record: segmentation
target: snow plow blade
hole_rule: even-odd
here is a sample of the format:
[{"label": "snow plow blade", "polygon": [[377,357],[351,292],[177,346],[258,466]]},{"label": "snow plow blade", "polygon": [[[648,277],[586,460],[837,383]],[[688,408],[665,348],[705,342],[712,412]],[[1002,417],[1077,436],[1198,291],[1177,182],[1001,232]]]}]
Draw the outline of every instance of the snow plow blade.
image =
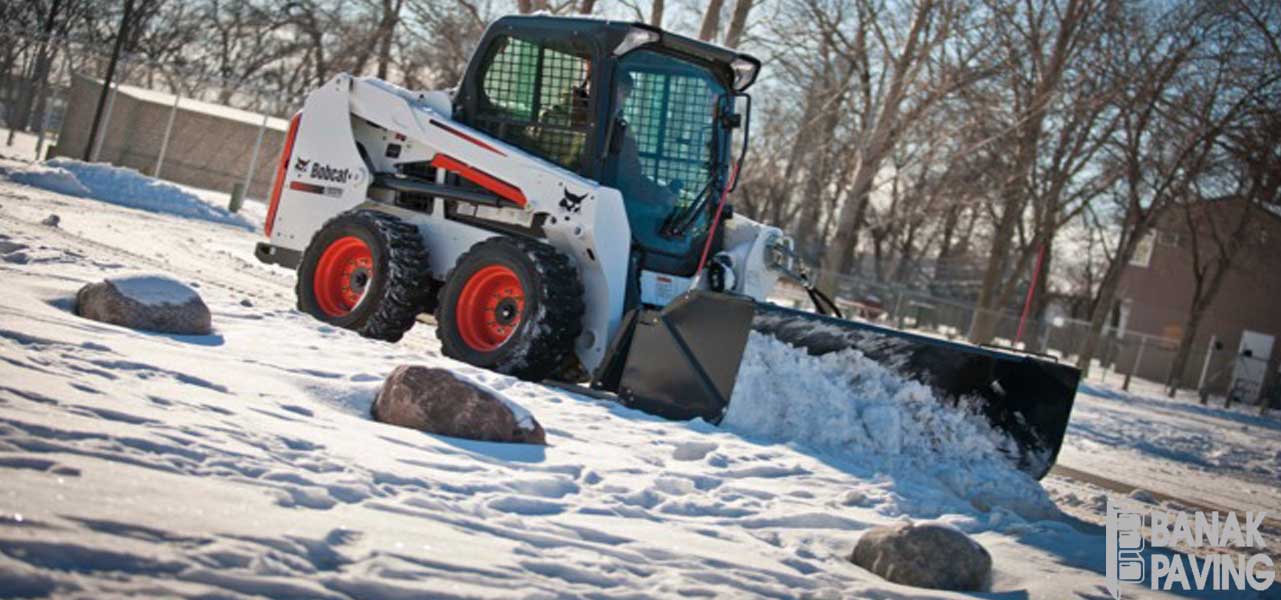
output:
[{"label": "snow plow blade", "polygon": [[637,309],[627,315],[592,385],[615,392],[627,406],[672,419],[700,418],[718,424],[728,408],[750,330],[765,333],[816,356],[853,348],[906,378],[917,380],[931,387],[938,398],[955,406],[964,397],[998,430],[1006,432],[1018,447],[1018,455],[1009,457],[1021,469],[1039,480],[1055,462],[1065,432],[1080,375],[1079,370],[1043,357],[937,339],[862,322],[848,321],[758,302],[739,296],[700,291],[689,292],[661,310]]}]

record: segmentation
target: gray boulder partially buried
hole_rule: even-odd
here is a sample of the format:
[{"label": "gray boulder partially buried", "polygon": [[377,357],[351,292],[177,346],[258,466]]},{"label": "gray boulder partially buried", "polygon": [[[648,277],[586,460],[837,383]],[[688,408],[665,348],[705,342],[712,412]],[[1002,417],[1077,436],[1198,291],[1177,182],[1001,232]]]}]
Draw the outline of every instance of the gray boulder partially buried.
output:
[{"label": "gray boulder partially buried", "polygon": [[101,282],[88,284],[81,288],[76,295],[75,313],[85,318],[139,330],[188,335],[206,335],[212,333],[212,318],[209,310],[197,292],[185,284],[166,276],[158,275],[138,275],[107,279]]},{"label": "gray boulder partially buried", "polygon": [[981,591],[988,585],[992,564],[991,556],[985,548],[967,534],[949,526],[936,523],[913,523],[909,521],[872,528],[859,539],[850,558],[851,562],[891,582],[917,587],[958,591]]},{"label": "gray boulder partially buried", "polygon": [[468,381],[445,369],[413,365],[403,365],[396,368],[386,379],[371,408],[372,418],[381,422],[446,436],[482,441],[545,444],[545,431],[531,414],[490,388]]}]

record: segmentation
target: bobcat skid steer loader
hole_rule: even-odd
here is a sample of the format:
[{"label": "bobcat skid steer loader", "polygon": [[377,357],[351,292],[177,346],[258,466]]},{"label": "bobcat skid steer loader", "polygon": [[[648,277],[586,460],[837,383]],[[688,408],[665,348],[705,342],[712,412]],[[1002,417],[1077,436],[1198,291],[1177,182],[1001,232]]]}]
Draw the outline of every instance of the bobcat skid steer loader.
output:
[{"label": "bobcat skid steer loader", "polygon": [[[993,425],[1007,432],[1020,448],[1010,459],[1038,478],[1050,468],[1062,441],[1079,376],[1076,369],[1037,357],[955,343],[769,304],[766,299],[780,276],[807,279],[784,232],[735,214],[726,200],[748,142],[751,86],[761,64],[750,56],[636,23],[542,16],[500,18],[486,31],[456,91],[413,92],[379,80],[340,75],[310,94],[290,124],[271,195],[265,241],[255,251],[261,261],[297,268],[298,307],[322,320],[380,340],[397,341],[421,313],[434,313],[443,352],[451,358],[531,380],[585,377],[633,407],[672,418],[719,421],[727,409],[750,330],[767,333],[816,355],[852,348],[932,387],[946,402],[977,402]],[[835,312],[830,300],[806,283],[819,312]]]}]

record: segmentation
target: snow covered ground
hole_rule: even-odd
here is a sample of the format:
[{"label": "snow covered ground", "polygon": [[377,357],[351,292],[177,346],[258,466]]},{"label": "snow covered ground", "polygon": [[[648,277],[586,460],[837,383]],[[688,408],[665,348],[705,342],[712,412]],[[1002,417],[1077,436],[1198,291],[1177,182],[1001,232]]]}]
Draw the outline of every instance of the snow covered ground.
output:
[{"label": "snow covered ground", "polygon": [[[911,430],[887,402],[868,402],[864,414],[880,418],[863,439],[797,438],[797,428],[743,417],[722,430],[702,423],[671,423],[604,401],[479,370],[441,357],[430,324],[420,324],[398,345],[371,341],[307,318],[293,309],[293,272],[257,263],[251,252],[258,235],[236,225],[118,205],[0,181],[0,273],[7,295],[0,316],[0,596],[47,594],[322,598],[511,597],[954,597],[958,595],[893,585],[845,561],[863,530],[899,519],[940,519],[971,533],[993,553],[995,574],[990,591],[1011,598],[1105,597],[1101,494],[1125,495],[1088,481],[1051,475],[1041,485],[994,463],[981,439],[950,438],[941,453],[923,453],[915,438],[882,435]],[[1279,421],[1097,388],[1082,388],[1061,463],[1105,478],[1238,509],[1279,507]],[[548,447],[468,442],[377,424],[368,418],[369,405],[385,374],[405,362],[444,366],[502,391],[535,414],[547,431]],[[134,273],[168,274],[197,288],[213,312],[215,334],[206,336],[153,335],[80,319],[69,312],[69,300],[83,283]],[[754,400],[813,401],[824,389],[779,387],[775,377],[756,380]],[[60,227],[39,225],[52,212],[62,216]],[[1127,599],[1151,593],[1126,587]],[[27,166],[0,160],[10,171]]]}]

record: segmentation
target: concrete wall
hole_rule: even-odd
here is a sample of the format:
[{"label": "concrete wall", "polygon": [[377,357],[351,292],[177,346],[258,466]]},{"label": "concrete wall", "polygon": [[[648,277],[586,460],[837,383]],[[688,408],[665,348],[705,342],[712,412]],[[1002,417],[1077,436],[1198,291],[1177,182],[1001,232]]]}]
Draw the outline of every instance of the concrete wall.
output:
[{"label": "concrete wall", "polygon": [[[229,192],[234,184],[244,181],[261,126],[262,115],[183,98],[176,114],[160,177],[178,183],[206,189]],[[135,169],[149,175],[153,173],[174,100],[173,96],[129,86],[120,86],[116,92],[98,160]],[[102,82],[77,75],[74,79],[57,145],[51,149],[50,155],[82,159]],[[288,121],[272,117],[265,128],[248,194],[252,198],[265,199],[269,194]]]}]

